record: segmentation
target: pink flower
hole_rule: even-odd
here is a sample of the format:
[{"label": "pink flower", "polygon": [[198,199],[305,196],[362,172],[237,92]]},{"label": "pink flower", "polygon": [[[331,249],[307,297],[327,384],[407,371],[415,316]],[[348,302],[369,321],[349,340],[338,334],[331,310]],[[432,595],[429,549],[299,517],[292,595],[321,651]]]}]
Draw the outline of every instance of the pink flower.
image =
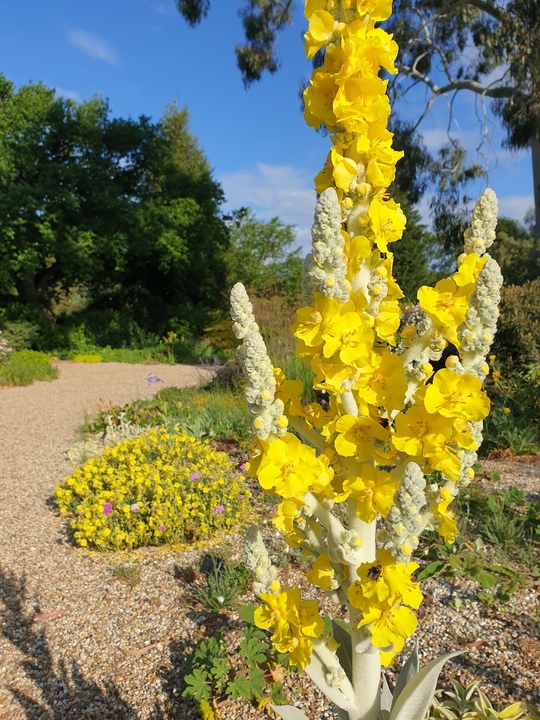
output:
[{"label": "pink flower", "polygon": [[214,510],[214,514],[223,514],[225,509],[223,505],[217,505]]},{"label": "pink flower", "polygon": [[112,503],[108,502],[105,502],[102,509],[102,514],[106,516],[107,516],[112,512],[113,508]]},{"label": "pink flower", "polygon": [[191,481],[192,480],[196,480],[200,478],[200,473],[198,472],[192,472],[190,476]]},{"label": "pink flower", "polygon": [[131,512],[135,512],[139,510],[140,508],[140,507],[137,503],[133,503],[130,508]]},{"label": "pink flower", "polygon": [[166,528],[165,529],[165,525],[160,525],[158,528],[158,529],[160,532],[164,532]]}]

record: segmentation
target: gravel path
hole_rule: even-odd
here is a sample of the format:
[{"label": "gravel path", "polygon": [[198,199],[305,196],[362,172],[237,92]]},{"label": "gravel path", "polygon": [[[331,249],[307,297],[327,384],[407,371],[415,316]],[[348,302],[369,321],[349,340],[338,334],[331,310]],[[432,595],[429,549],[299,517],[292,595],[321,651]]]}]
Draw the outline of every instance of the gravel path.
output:
[{"label": "gravel path", "polygon": [[[206,631],[204,617],[188,608],[185,585],[178,580],[178,567],[198,566],[202,550],[184,553],[158,552],[127,556],[92,553],[75,548],[66,540],[65,525],[51,507],[50,499],[55,486],[74,467],[65,454],[86,414],[155,394],[156,386],[148,386],[147,377],[157,366],[113,364],[86,365],[60,361],[60,379],[23,388],[0,388],[0,617],[3,627],[0,639],[0,720],[44,719],[48,720],[157,719],[192,720],[198,716],[192,704],[182,700],[178,689],[184,654]],[[419,634],[423,663],[442,653],[473,643],[473,649],[450,666],[444,677],[459,677],[465,684],[477,679],[493,701],[527,700],[540,705],[540,660],[538,580],[519,590],[505,606],[485,605],[477,600],[472,582],[453,578],[425,583],[426,604],[422,607]],[[303,675],[294,680],[288,696],[314,720],[334,718],[326,702]],[[497,464],[503,486],[520,483],[535,498],[540,491],[540,462],[516,463],[504,461]],[[208,378],[212,372],[203,368],[158,366],[165,386],[195,384]],[[268,715],[243,702],[224,706],[221,716],[227,720],[261,720]],[[113,570],[124,563],[140,565],[140,583],[132,588],[115,578]],[[289,580],[293,585],[303,573],[289,569]]]},{"label": "gravel path", "polygon": [[[65,455],[86,415],[142,397],[151,397],[160,387],[194,385],[211,377],[209,369],[187,366],[158,366],[164,385],[147,385],[148,373],[156,371],[156,366],[118,364],[77,364],[65,361],[59,363],[60,378],[51,382],[40,382],[28,387],[0,388],[0,591],[4,628],[0,644],[0,718],[113,718],[150,717],[160,681],[155,672],[155,655],[167,655],[166,645],[132,659],[129,654],[155,642],[167,642],[177,628],[170,610],[180,601],[177,582],[166,572],[172,568],[172,559],[162,561],[159,568],[152,562],[140,572],[145,576],[140,590],[133,591],[113,578],[110,560],[75,549],[66,542],[63,525],[49,505],[54,487],[73,467]],[[160,595],[167,596],[167,612],[160,610]],[[147,708],[144,714],[136,714],[130,707]]]}]

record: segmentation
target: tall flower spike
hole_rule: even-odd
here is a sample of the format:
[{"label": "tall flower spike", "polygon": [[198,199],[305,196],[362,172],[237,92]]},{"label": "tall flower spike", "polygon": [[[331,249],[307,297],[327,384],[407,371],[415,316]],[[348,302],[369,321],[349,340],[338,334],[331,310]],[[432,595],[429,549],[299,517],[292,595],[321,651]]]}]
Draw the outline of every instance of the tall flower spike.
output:
[{"label": "tall flower spike", "polygon": [[238,339],[243,339],[243,345],[238,348],[237,355],[249,380],[246,389],[246,398],[250,412],[255,416],[253,423],[254,432],[263,440],[271,436],[285,436],[288,422],[284,414],[284,405],[280,399],[275,399],[276,382],[267,349],[254,317],[252,306],[244,286],[239,282],[231,289],[231,314],[233,321],[233,331]]},{"label": "tall flower spike", "polygon": [[332,297],[343,303],[349,299],[350,289],[350,284],[346,278],[347,267],[344,257],[344,239],[342,233],[342,224],[340,204],[335,189],[331,186],[321,194],[317,202],[314,215],[314,223],[312,227],[312,240],[313,252],[307,255],[305,262],[302,291],[307,302],[311,302],[313,293],[318,292],[328,297]]},{"label": "tall flower spike", "polygon": [[465,232],[465,253],[475,253],[482,256],[493,243],[496,236],[496,231],[498,207],[497,197],[492,189],[487,188],[482,194],[474,209],[470,227]]}]

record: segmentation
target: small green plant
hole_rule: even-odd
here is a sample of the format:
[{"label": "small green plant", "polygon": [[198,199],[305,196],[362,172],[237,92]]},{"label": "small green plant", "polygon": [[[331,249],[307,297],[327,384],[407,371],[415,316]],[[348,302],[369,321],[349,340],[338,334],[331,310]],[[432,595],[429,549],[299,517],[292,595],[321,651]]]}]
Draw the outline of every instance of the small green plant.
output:
[{"label": "small green plant", "polygon": [[194,587],[191,595],[191,599],[195,606],[208,613],[214,613],[226,609],[232,609],[236,607],[236,600],[241,593],[245,592],[251,583],[251,572],[242,564],[235,565],[225,561],[217,562],[215,558],[212,563],[212,567],[206,578],[206,583],[202,586]]},{"label": "small green plant", "polygon": [[522,702],[515,703],[504,708],[495,708],[484,693],[480,690],[477,683],[473,683],[466,687],[462,686],[458,681],[451,680],[452,690],[447,690],[442,693],[442,699],[434,698],[432,707],[429,716],[429,720],[535,720],[540,717],[540,711],[532,706]]},{"label": "small green plant", "polygon": [[515,550],[523,545],[524,537],[525,518],[517,514],[511,507],[504,496],[494,495],[487,499],[486,504],[486,509],[483,522],[480,528],[482,534],[488,541],[506,551]]},{"label": "small green plant", "polygon": [[57,378],[59,373],[57,368],[52,365],[48,356],[40,352],[29,350],[23,350],[11,353],[7,364],[0,364],[0,385],[18,386],[29,385],[35,381],[49,381]]},{"label": "small green plant", "polygon": [[104,449],[103,454],[92,458],[58,486],[55,495],[60,512],[71,517],[70,523],[76,542],[82,546],[119,549],[153,545],[169,544],[183,546],[207,539],[218,532],[241,528],[249,519],[251,494],[242,476],[235,472],[227,456],[214,450],[209,444],[193,438],[176,428],[171,433],[161,426]]},{"label": "small green plant", "polygon": [[[275,672],[276,665],[275,658],[264,632],[251,625],[246,625],[235,637],[235,642],[221,630],[213,637],[199,643],[187,659],[184,679],[185,687],[182,693],[183,697],[192,698],[199,706],[203,705],[207,714],[211,703],[229,696],[234,700],[243,698],[261,705],[270,702],[278,704],[285,702],[282,683],[273,680],[282,673]],[[212,713],[206,717],[215,717]]]},{"label": "small green plant", "polygon": [[439,544],[431,545],[429,556],[430,561],[420,572],[417,577],[418,581],[441,575],[448,577],[467,577],[479,584],[481,589],[477,590],[477,598],[482,601],[491,604],[497,601],[504,603],[509,601],[521,584],[520,574],[503,566],[483,561],[479,555],[480,547],[475,548],[475,552],[471,552],[463,545],[450,546]]},{"label": "small green plant", "polygon": [[527,419],[514,415],[509,407],[495,407],[486,423],[484,434],[485,440],[483,450],[505,450],[509,449],[516,455],[532,454],[538,452],[539,447],[537,440],[538,428],[534,423],[530,423]]},{"label": "small green plant", "polygon": [[141,579],[140,565],[120,565],[113,570],[114,577],[126,584],[129,587],[133,589],[135,587],[140,583]]}]

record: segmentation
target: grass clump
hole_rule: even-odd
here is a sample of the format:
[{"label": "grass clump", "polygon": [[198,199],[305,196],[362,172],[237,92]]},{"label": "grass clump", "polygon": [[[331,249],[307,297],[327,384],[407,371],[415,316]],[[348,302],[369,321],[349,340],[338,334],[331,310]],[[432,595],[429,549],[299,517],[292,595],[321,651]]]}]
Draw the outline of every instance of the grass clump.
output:
[{"label": "grass clump", "polygon": [[248,520],[251,494],[242,477],[234,472],[227,456],[212,449],[209,444],[176,429],[172,431],[159,427],[105,449],[103,455],[92,458],[58,486],[55,496],[60,513],[71,516],[70,524],[76,541],[80,546],[104,549],[132,549],[143,546],[169,544],[180,547],[210,539],[215,533],[239,528]]},{"label": "grass clump", "polygon": [[49,357],[43,353],[30,350],[22,350],[10,354],[7,364],[0,364],[0,385],[15,386],[29,385],[36,381],[49,381],[57,378],[59,373],[57,368],[52,365]]},{"label": "grass clump", "polygon": [[192,591],[191,600],[195,606],[207,613],[219,612],[224,609],[235,609],[237,597],[248,589],[252,580],[251,573],[244,564],[233,564],[219,559],[211,558],[212,567],[206,574],[206,583],[201,586],[195,586]]}]

